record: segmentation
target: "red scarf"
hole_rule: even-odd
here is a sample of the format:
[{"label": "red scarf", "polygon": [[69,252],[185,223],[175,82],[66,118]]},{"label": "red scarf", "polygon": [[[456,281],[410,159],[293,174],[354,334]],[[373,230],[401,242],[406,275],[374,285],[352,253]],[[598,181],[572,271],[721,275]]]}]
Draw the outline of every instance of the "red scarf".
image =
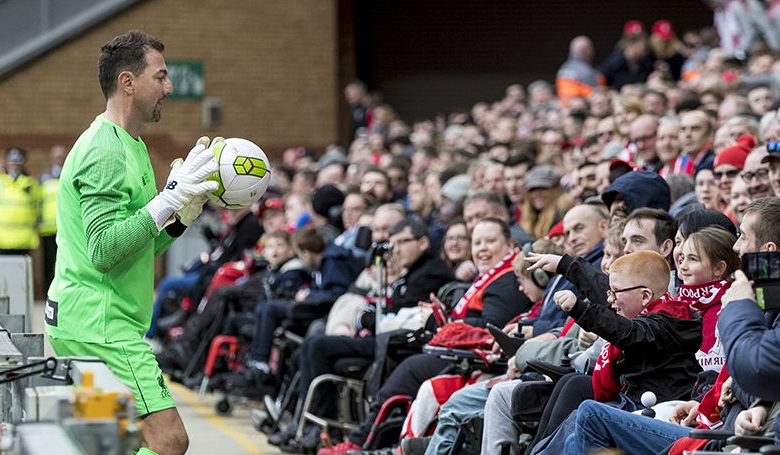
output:
[{"label": "red scarf", "polygon": [[700,350],[696,353],[696,357],[703,369],[720,371],[725,362],[725,356],[722,350],[717,331],[717,320],[721,307],[721,298],[732,283],[728,280],[721,280],[691,286],[682,284],[676,299],[687,303],[701,315],[703,324],[702,331],[703,341]]},{"label": "red scarf", "polygon": [[[715,383],[705,394],[701,401],[697,410],[697,424],[696,429],[718,429],[723,425],[720,414],[721,409],[718,405],[723,384],[729,376],[727,368],[722,368]],[[709,440],[703,439],[696,439],[688,437],[684,437],[675,442],[668,452],[668,455],[682,455],[691,451],[702,448]]]},{"label": "red scarf", "polygon": [[[594,400],[602,402],[617,400],[623,387],[614,369],[614,364],[618,359],[621,353],[621,349],[607,342],[604,346],[596,362],[592,377],[592,385],[594,392]],[[691,319],[692,315],[688,306],[683,302],[672,300],[670,294],[667,292],[658,299],[649,304],[638,316],[654,313],[662,313],[680,319]]]},{"label": "red scarf", "polygon": [[487,287],[500,277],[507,273],[513,273],[512,263],[519,252],[517,249],[513,249],[491,268],[477,278],[456,304],[451,313],[452,318],[461,319],[465,318],[469,310],[478,311],[482,312],[483,308],[482,298]]}]

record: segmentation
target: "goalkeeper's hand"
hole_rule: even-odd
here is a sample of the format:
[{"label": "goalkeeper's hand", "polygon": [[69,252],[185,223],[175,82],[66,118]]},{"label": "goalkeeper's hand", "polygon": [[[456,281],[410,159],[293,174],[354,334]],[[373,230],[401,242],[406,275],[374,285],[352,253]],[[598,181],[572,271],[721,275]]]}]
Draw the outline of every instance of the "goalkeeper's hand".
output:
[{"label": "goalkeeper's hand", "polygon": [[[202,211],[204,205],[208,199],[208,194],[203,194],[196,197],[182,209],[176,212],[176,216],[184,226],[189,226],[198,218]],[[215,137],[207,148],[213,152],[214,147],[225,140],[223,137]],[[183,162],[184,161],[180,158],[171,163],[172,173],[176,172]],[[204,136],[199,139],[198,144],[202,141],[209,142],[208,137]]]},{"label": "goalkeeper's hand", "polygon": [[218,182],[205,180],[217,171],[218,167],[212,151],[208,147],[209,141],[207,137],[201,137],[185,159],[180,165],[173,167],[163,191],[150,201],[146,206],[159,231],[174,220],[174,213],[180,211],[197,197],[216,190],[218,186]]}]

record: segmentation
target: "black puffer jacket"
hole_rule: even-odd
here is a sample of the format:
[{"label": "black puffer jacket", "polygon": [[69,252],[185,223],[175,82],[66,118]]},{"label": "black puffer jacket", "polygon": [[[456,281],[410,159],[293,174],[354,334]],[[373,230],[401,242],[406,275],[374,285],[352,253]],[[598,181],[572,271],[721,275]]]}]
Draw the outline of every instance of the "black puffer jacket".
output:
[{"label": "black puffer jacket", "polygon": [[689,400],[698,372],[702,370],[695,356],[702,343],[702,322],[700,317],[693,315],[688,305],[680,301],[659,299],[647,306],[648,312],[629,320],[617,314],[610,307],[578,301],[569,313],[583,330],[594,332],[620,349],[620,353],[612,368],[624,394],[635,403],[640,403],[641,395],[647,391],[655,392],[658,401]]}]

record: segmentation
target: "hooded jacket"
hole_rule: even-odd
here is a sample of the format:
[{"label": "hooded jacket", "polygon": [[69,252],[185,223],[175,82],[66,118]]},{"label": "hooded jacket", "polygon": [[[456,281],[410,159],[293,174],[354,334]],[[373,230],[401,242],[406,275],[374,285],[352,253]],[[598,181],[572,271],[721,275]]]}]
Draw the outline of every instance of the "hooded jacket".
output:
[{"label": "hooded jacket", "polygon": [[602,199],[608,208],[609,208],[619,194],[626,203],[627,208],[629,212],[644,207],[669,210],[671,198],[669,185],[659,174],[649,171],[633,171],[619,177],[610,185],[605,190],[602,195]]}]

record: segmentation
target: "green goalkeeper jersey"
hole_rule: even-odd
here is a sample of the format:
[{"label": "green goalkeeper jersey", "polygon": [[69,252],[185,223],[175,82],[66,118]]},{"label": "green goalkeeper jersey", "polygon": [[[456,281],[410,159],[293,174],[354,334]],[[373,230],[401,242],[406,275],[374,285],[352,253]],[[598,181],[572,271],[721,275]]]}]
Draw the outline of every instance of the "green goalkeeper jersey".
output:
[{"label": "green goalkeeper jersey", "polygon": [[145,206],[158,193],[147,148],[140,138],[136,139],[100,114],[79,138],[68,155],[62,170],[57,206],[57,254],[54,280],[49,290],[45,313],[47,334],[57,338],[100,343],[138,338],[148,330],[151,320],[154,286],[154,256],[163,252],[173,240],[165,231],[160,233]]}]

